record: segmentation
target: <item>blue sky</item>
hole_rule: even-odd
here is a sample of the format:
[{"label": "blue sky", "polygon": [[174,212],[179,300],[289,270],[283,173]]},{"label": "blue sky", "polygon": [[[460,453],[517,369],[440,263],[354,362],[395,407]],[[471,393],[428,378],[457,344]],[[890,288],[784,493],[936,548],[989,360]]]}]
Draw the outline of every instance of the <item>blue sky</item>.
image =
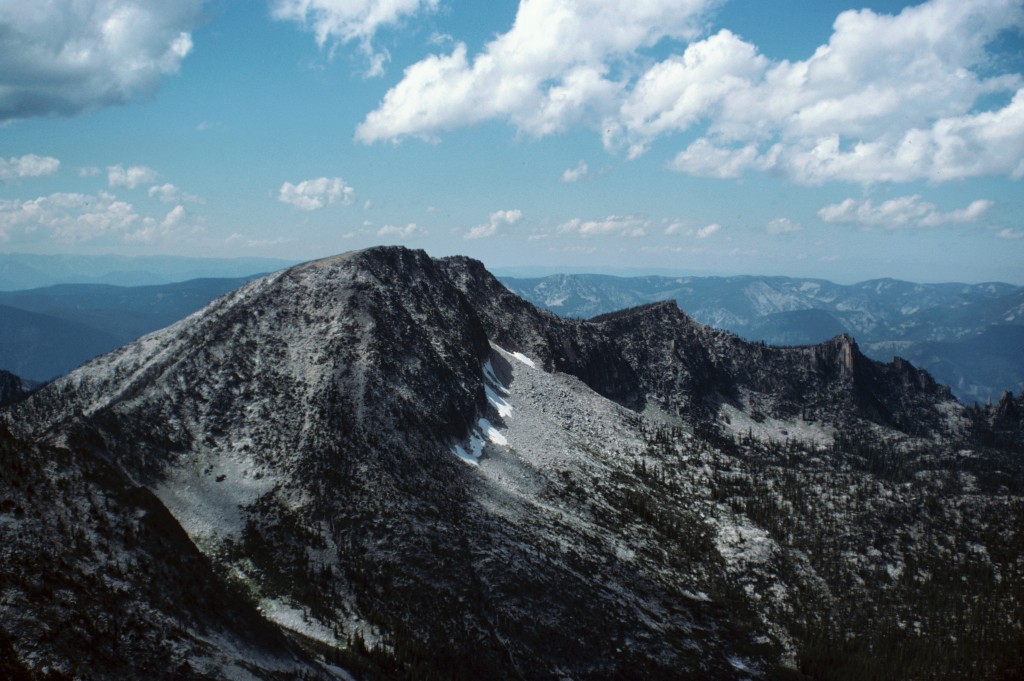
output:
[{"label": "blue sky", "polygon": [[0,249],[7,252],[161,254],[311,258],[382,243],[401,243],[439,255],[465,253],[493,267],[813,276],[848,282],[884,276],[921,281],[1024,281],[1024,4],[1019,0],[932,0],[922,3],[815,0],[512,0],[483,3],[454,0],[181,0],[170,4],[137,0],[4,0],[0,10]]}]

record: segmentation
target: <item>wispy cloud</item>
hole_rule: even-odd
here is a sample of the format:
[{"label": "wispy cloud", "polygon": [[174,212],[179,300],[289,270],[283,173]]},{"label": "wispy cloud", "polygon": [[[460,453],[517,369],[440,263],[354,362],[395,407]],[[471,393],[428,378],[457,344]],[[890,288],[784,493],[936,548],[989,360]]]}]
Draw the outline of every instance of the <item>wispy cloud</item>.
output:
[{"label": "wispy cloud", "polygon": [[785,217],[779,217],[768,222],[765,228],[767,233],[773,235],[777,235],[797,232],[803,229],[801,225]]},{"label": "wispy cloud", "polygon": [[700,239],[708,238],[709,237],[721,230],[721,224],[713,223],[699,229],[695,232],[695,236]]},{"label": "wispy cloud", "polygon": [[689,220],[676,220],[669,223],[665,229],[664,234],[669,236],[676,235],[680,235],[703,239],[708,238],[722,229],[721,225],[717,223],[712,223],[700,228],[696,228]]},{"label": "wispy cloud", "polygon": [[373,40],[376,33],[383,28],[397,24],[422,12],[435,11],[440,0],[273,0],[271,4],[272,14],[276,19],[298,22],[315,34],[317,43],[322,48],[326,46],[331,50],[339,44],[356,42],[368,60],[366,77],[374,77],[384,74],[384,66],[391,58],[387,50],[376,50],[373,46]]},{"label": "wispy cloud", "polygon": [[561,176],[561,181],[565,183],[571,183],[579,180],[588,174],[589,168],[585,161],[581,160],[576,167],[566,169]]}]

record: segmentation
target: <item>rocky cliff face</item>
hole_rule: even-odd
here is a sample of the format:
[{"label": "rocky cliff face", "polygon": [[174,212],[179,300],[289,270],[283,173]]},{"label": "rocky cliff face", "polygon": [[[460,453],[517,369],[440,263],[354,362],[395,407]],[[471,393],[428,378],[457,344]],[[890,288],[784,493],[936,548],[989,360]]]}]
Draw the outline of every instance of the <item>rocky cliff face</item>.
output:
[{"label": "rocky cliff face", "polygon": [[558,275],[532,280],[503,277],[502,281],[517,295],[566,317],[584,318],[660,300],[674,300],[695,319],[718,328],[727,329],[748,339],[776,345],[804,345],[818,343],[845,332],[856,337],[866,355],[884,361],[898,355],[911,359],[950,386],[964,403],[993,400],[1007,387],[1018,393],[1024,385],[1024,367],[1018,359],[1024,336],[1022,308],[1024,288],[998,283],[966,284],[920,284],[884,279],[843,286],[822,280],[775,277],[617,277],[581,274]]},{"label": "rocky cliff face", "polygon": [[447,272],[478,310],[490,337],[500,344],[539,356],[549,369],[575,375],[599,393],[637,411],[651,405],[672,415],[701,419],[716,416],[726,404],[748,414],[784,419],[801,416],[837,425],[865,422],[913,434],[948,433],[962,426],[958,418],[949,416],[961,411],[947,388],[937,385],[927,374],[899,358],[886,365],[863,356],[853,339],[844,334],[816,346],[776,348],[746,341],[733,334],[700,324],[678,309],[674,301],[660,302],[595,317],[587,321],[563,319],[536,308],[509,292],[477,262],[462,257],[443,260]]},{"label": "rocky cliff face", "polygon": [[[807,348],[772,349],[696,323],[670,303],[639,308],[585,322],[561,319],[512,295],[477,262],[462,257],[439,260],[401,248],[378,248],[308,263],[251,283],[184,320],[90,363],[0,413],[24,450],[13,450],[11,466],[39,451],[84,451],[125,485],[158,499],[206,558],[216,581],[241,590],[274,626],[322,660],[321,673],[344,675],[329,660],[367,679],[440,675],[450,678],[746,678],[800,662],[818,625],[853,612],[841,586],[865,566],[822,564],[803,536],[784,529],[818,524],[854,490],[872,500],[910,494],[895,482],[842,483],[821,508],[782,496],[826,479],[817,472],[841,469],[857,480],[889,472],[890,458],[840,435],[882,433],[892,445],[936,452],[962,414],[947,393],[907,363],[883,365],[864,358],[848,336]],[[35,669],[64,653],[35,644],[28,621],[53,622],[52,597],[34,593],[24,599],[25,622],[13,644],[18,659]],[[793,462],[833,457],[808,478],[797,480]],[[15,517],[0,528],[32,537],[44,530]],[[815,436],[781,451],[786,428]],[[1016,581],[1020,569],[998,558],[1001,576]],[[1016,485],[1017,471],[1002,464],[1003,483]],[[829,557],[853,550],[846,534]],[[894,591],[857,591],[882,602]],[[730,429],[749,438],[743,447],[727,434]],[[934,532],[936,522],[906,535]],[[28,497],[12,488],[12,502]]]}]

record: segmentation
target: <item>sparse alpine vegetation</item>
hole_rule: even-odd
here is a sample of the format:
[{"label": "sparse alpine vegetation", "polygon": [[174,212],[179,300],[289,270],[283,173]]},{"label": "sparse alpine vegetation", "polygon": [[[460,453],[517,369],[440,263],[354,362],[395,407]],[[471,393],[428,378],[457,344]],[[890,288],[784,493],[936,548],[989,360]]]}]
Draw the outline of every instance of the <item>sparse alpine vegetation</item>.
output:
[{"label": "sparse alpine vegetation", "polygon": [[667,302],[585,320],[561,318],[514,295],[473,259],[378,247],[309,263],[250,282],[186,319],[103,356],[3,409],[0,539],[0,668],[13,677],[150,676],[155,678],[644,679],[1007,679],[1024,674],[1024,539],[1023,396],[1006,395],[991,407],[965,407],[927,373],[902,360],[883,364],[866,357],[849,335],[800,348],[773,348],[703,325]]}]

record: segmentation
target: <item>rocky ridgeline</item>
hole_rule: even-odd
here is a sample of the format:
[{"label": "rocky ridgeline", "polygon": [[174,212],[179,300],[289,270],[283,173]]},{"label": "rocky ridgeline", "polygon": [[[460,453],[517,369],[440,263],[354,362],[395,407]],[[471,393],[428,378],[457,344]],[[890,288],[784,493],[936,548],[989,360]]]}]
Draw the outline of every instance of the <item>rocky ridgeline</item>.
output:
[{"label": "rocky ridgeline", "polygon": [[895,355],[904,356],[950,386],[957,397],[966,403],[994,401],[1006,387],[1019,392],[1024,386],[1024,368],[1019,353],[1024,340],[1024,288],[1001,283],[957,284],[918,284],[887,279],[841,285],[823,280],[776,277],[618,277],[578,273],[533,279],[501,278],[515,294],[566,317],[584,318],[662,300],[676,300],[681,308],[701,322],[739,334],[745,338],[774,345],[804,345],[818,343],[845,332],[856,337],[864,354],[886,362]]},{"label": "rocky ridgeline", "polygon": [[[918,469],[950,472],[924,477],[922,498],[947,493],[965,465],[977,476],[955,487],[979,513],[1017,508],[1020,473],[1010,459],[974,449],[966,465],[958,453],[975,429],[1016,428],[1019,401],[1000,402],[998,413],[965,410],[940,386],[906,362],[874,363],[846,335],[809,348],[770,348],[697,323],[671,303],[654,304],[586,321],[562,319],[511,294],[476,261],[459,257],[438,260],[404,248],[375,248],[308,263],[247,284],[190,317],[85,365],[0,413],[12,433],[5,468],[46,455],[53,463],[30,474],[65,491],[50,520],[29,522],[27,487],[6,486],[1,530],[19,538],[10,565],[46,559],[72,564],[71,593],[88,591],[88,574],[110,574],[129,591],[150,580],[154,550],[139,557],[135,534],[124,529],[133,506],[97,511],[86,524],[105,560],[83,564],[68,542],[39,539],[52,524],[74,535],[76,515],[97,506],[114,489],[167,509],[185,533],[165,532],[201,552],[204,561],[187,568],[169,560],[152,579],[157,585],[198,578],[239,595],[239,611],[228,623],[160,606],[168,591],[139,591],[127,605],[94,604],[111,621],[125,608],[186,642],[156,651],[148,639],[86,621],[79,640],[113,638],[135,670],[173,666],[185,679],[214,675],[239,656],[218,652],[221,639],[263,660],[248,671],[269,678],[292,665],[296,674],[382,678],[750,678],[759,674],[797,674],[810,652],[846,639],[842,619],[855,612],[842,585],[859,574],[844,557],[856,544],[857,516],[823,555],[811,548],[811,532],[785,535],[787,527],[840,526],[827,514],[844,505],[918,496],[900,485]],[[19,618],[1,620],[19,669],[80,674],[75,645],[55,644],[38,632],[57,626],[60,610],[43,584],[19,584],[0,606],[19,608]],[[800,460],[816,473],[833,469],[846,475],[821,506],[780,496],[830,484],[826,476],[799,478]],[[289,657],[283,642],[238,633],[261,625],[288,635],[306,651]],[[1005,585],[1019,584],[1019,569],[1001,555],[991,559]],[[87,465],[107,471],[85,483],[55,483]],[[805,445],[785,435],[796,423],[828,440]],[[881,607],[895,590],[863,588],[855,593]],[[959,528],[957,551],[981,540],[974,529]],[[994,616],[1005,619],[1020,603],[1002,586],[1008,604]],[[895,623],[914,613],[885,610]],[[979,593],[966,589],[960,613]],[[910,564],[916,547],[900,545]],[[740,447],[729,430],[748,438]]]},{"label": "rocky ridgeline", "polygon": [[598,316],[587,321],[565,319],[534,307],[506,289],[477,262],[466,258],[450,258],[441,262],[481,316],[490,337],[500,344],[540,357],[547,369],[575,375],[600,394],[640,412],[650,403],[674,415],[702,419],[715,416],[722,404],[732,404],[744,411],[784,418],[800,415],[836,424],[870,423],[916,435],[947,434],[961,425],[947,415],[961,410],[946,387],[937,385],[926,373],[899,359],[887,364],[866,358],[851,337],[844,334],[816,346],[777,348],[746,341],[733,334],[698,323],[679,309],[674,301],[660,302]]}]

